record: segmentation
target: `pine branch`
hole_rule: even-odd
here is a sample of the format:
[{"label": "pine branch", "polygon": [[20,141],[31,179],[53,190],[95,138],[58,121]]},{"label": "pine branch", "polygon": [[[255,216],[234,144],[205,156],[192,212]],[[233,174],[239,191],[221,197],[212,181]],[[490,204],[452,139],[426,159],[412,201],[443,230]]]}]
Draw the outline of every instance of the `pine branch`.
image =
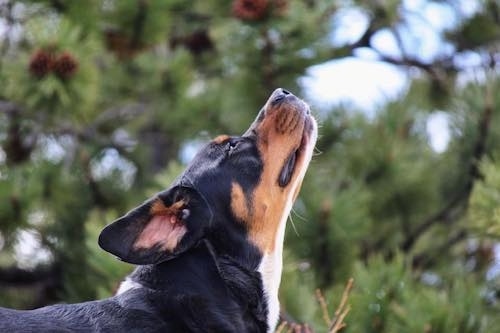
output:
[{"label": "pine branch", "polygon": [[460,230],[454,234],[450,237],[449,237],[447,241],[436,249],[423,252],[419,254],[415,255],[412,261],[412,267],[425,268],[430,267],[436,263],[439,256],[435,255],[429,255],[432,253],[436,254],[448,252],[451,247],[465,239],[467,236],[467,232],[464,230]]},{"label": "pine branch", "polygon": [[130,40],[130,45],[132,49],[138,48],[138,47],[142,46],[141,39],[143,35],[144,26],[147,18],[148,1],[144,0],[137,0],[137,12],[134,18],[133,23],[133,29],[132,36]]},{"label": "pine branch", "polygon": [[[347,283],[342,294],[342,296],[338,306],[334,314],[333,318],[330,317],[327,303],[320,289],[316,289],[316,297],[321,309],[324,322],[325,322],[328,327],[327,333],[339,333],[346,325],[344,320],[350,310],[350,306],[347,302],[351,291],[352,291],[354,281],[351,277]],[[308,325],[296,325],[296,321],[291,324],[288,320],[284,320],[282,324],[277,329],[276,333],[281,332],[285,328],[294,328],[289,332],[312,332]]]},{"label": "pine branch", "polygon": [[280,314],[280,323],[276,329],[274,333],[313,333],[312,329],[310,328],[308,324],[304,324],[300,323],[295,319],[287,312],[282,310]]},{"label": "pine branch", "polygon": [[[462,188],[440,209],[428,217],[420,224],[412,230],[407,233],[405,238],[399,247],[404,252],[410,252],[417,241],[432,227],[437,224],[448,225],[455,223],[466,211],[469,199],[473,189],[474,183],[482,177],[479,168],[479,164],[486,152],[486,141],[488,137],[493,109],[493,102],[491,89],[487,89],[485,99],[485,105],[478,122],[477,136],[472,151],[468,167],[468,178]],[[381,239],[374,243],[365,245],[362,251],[361,257],[365,260],[373,253],[381,250],[385,245],[385,239]],[[451,238],[456,240],[452,242],[447,242],[443,247],[443,251],[462,239],[466,236],[458,232],[457,237]],[[390,251],[386,254],[386,258],[391,258],[394,253]],[[414,263],[418,263],[421,258],[417,256]]]},{"label": "pine branch", "polygon": [[329,315],[328,306],[327,308],[327,303],[320,289],[316,289],[316,297],[320,305],[321,311],[322,309],[322,314],[324,322],[329,326],[327,327],[331,327],[332,323],[332,321]]},{"label": "pine branch", "polygon": [[410,233],[402,243],[400,247],[404,252],[408,252],[412,249],[414,245],[423,234],[433,226],[437,224],[453,224],[466,210],[469,198],[472,192],[475,181],[482,178],[479,168],[480,162],[485,154],[486,150],[486,141],[488,137],[493,109],[492,92],[487,88],[484,108],[478,123],[478,135],[474,144],[468,168],[468,177],[462,189],[440,210],[426,219]]},{"label": "pine branch", "polygon": [[353,278],[350,278],[347,283],[342,295],[339,305],[336,310],[333,318],[329,327],[328,333],[336,333],[341,331],[346,325],[344,322],[344,320],[350,310],[350,305],[346,304],[353,286],[354,281]]},{"label": "pine branch", "polygon": [[108,207],[109,201],[100,188],[99,184],[93,176],[91,169],[91,161],[90,157],[85,150],[80,157],[80,162],[84,171],[84,176],[89,188],[93,203],[99,208],[104,209]]},{"label": "pine branch", "polygon": [[380,61],[397,66],[418,68],[430,75],[433,79],[440,80],[442,76],[442,72],[457,72],[458,68],[454,65],[452,57],[449,57],[438,59],[428,63],[413,57],[408,56],[405,51],[399,36],[394,29],[391,29],[400,49],[402,56],[401,58],[394,57],[383,53],[372,45],[371,40],[372,38],[379,30],[387,27],[383,25],[374,18],[369,23],[365,31],[357,41],[332,50],[331,57],[336,58],[348,56],[355,56],[354,51],[359,48],[365,47],[370,49],[378,55]]},{"label": "pine branch", "polygon": [[32,131],[29,136],[23,133],[21,108],[17,104],[6,101],[0,101],[0,112],[6,113],[7,123],[7,135],[3,144],[3,148],[7,157],[7,163],[13,165],[19,164],[26,161],[30,156],[37,142],[39,133]]},{"label": "pine branch", "polygon": [[35,284],[38,284],[43,281],[48,280],[59,279],[59,269],[57,264],[53,264],[50,266],[40,266],[32,270],[26,270],[15,266],[9,267],[0,267],[0,284],[12,286],[27,286]]},{"label": "pine branch", "polygon": [[15,103],[8,101],[4,100],[0,100],[0,112],[7,114],[7,115],[20,112],[20,106]]},{"label": "pine branch", "polygon": [[325,287],[331,284],[333,267],[332,268],[330,257],[331,256],[329,243],[327,235],[329,234],[329,230],[330,226],[329,222],[332,209],[330,201],[325,199],[322,203],[319,214],[318,225],[318,231],[317,246],[318,250],[317,257],[317,263],[322,263],[317,267],[321,267],[319,273],[321,279],[320,284],[321,287]]},{"label": "pine branch", "polygon": [[[0,46],[0,58],[3,58],[7,53],[11,45],[11,37],[13,26],[15,23],[13,12],[14,3],[10,1],[7,1],[0,5],[0,17],[4,18],[4,23],[3,23],[5,30],[2,37],[2,42]],[[0,69],[3,64],[3,61],[0,61]]]},{"label": "pine branch", "polygon": [[272,91],[275,87],[274,81],[276,73],[276,69],[273,60],[275,50],[275,46],[269,35],[269,29],[265,28],[261,30],[261,35],[264,41],[264,45],[261,50],[262,62],[262,66],[261,70],[262,72],[261,76],[263,85],[267,91]]},{"label": "pine branch", "polygon": [[49,266],[40,266],[32,270],[26,270],[15,267],[0,268],[0,286],[16,288],[29,288],[30,292],[32,295],[32,303],[23,305],[23,309],[33,309],[55,303],[61,300],[60,292],[62,289],[62,279],[63,281],[61,267],[58,263],[54,263]]}]

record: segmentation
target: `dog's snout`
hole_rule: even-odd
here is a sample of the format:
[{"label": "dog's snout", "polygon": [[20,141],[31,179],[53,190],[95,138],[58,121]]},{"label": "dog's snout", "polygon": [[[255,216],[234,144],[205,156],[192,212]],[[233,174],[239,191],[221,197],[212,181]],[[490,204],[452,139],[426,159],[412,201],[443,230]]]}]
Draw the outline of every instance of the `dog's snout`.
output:
[{"label": "dog's snout", "polygon": [[293,96],[293,94],[287,90],[282,88],[277,88],[273,93],[271,97],[271,102],[274,106],[284,100],[287,96]]}]

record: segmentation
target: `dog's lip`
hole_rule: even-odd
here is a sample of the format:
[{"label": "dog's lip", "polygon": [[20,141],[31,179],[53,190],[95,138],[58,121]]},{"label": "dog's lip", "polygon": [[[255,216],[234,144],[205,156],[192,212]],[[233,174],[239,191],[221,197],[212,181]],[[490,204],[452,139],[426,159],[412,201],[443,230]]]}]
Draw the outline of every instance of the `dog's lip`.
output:
[{"label": "dog's lip", "polygon": [[290,181],[295,170],[296,163],[299,150],[300,149],[296,149],[290,154],[281,170],[278,181],[280,187],[284,187],[288,185]]},{"label": "dog's lip", "polygon": [[313,124],[314,120],[310,113],[309,109],[307,109],[302,137],[300,144],[297,150],[297,152],[298,156],[299,156],[304,153],[309,143],[314,130],[314,126]]},{"label": "dog's lip", "polygon": [[300,144],[298,148],[293,150],[287,159],[282,168],[279,175],[278,181],[279,187],[286,187],[290,182],[297,166],[297,162],[300,157],[305,151],[309,141],[309,138],[313,130],[312,119],[310,112],[306,112],[304,127]]}]

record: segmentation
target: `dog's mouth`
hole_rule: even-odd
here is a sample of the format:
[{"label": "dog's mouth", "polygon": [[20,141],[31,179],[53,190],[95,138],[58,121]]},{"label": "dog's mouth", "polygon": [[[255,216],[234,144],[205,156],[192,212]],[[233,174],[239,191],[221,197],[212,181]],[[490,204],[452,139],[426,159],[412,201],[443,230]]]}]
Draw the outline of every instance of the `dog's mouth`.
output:
[{"label": "dog's mouth", "polygon": [[295,169],[297,158],[299,153],[299,149],[297,149],[289,155],[280,173],[278,182],[280,187],[285,187],[289,184]]},{"label": "dog's mouth", "polygon": [[282,246],[287,217],[298,194],[313,152],[317,137],[317,124],[307,104],[286,90],[279,88],[273,93],[243,136],[251,139],[255,144],[256,152],[260,158],[261,166],[257,184],[247,197],[241,182],[233,184],[231,196],[231,209],[239,219],[245,221],[249,231],[249,237],[256,246],[265,254],[274,253],[274,249]]},{"label": "dog's mouth", "polygon": [[305,126],[300,145],[297,149],[293,150],[286,160],[283,166],[279,175],[278,181],[279,187],[286,187],[290,182],[297,166],[297,162],[300,156],[306,148],[308,140],[310,130],[312,126],[311,126],[309,117],[306,117]]},{"label": "dog's mouth", "polygon": [[304,163],[315,138],[314,134],[316,127],[316,123],[307,104],[286,90],[279,88],[273,92],[255,120],[247,131],[243,136],[251,136],[259,138],[261,152],[269,165],[269,169],[273,176],[272,181],[281,188],[287,187],[293,182],[294,176],[302,173],[299,171],[307,167],[308,162]]}]

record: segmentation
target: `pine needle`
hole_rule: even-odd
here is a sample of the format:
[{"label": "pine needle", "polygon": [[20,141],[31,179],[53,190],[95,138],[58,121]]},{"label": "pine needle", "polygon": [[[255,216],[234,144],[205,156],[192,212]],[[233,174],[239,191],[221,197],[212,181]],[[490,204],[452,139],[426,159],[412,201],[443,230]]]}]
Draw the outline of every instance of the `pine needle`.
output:
[{"label": "pine needle", "polygon": [[282,323],[276,328],[275,333],[282,333],[282,332],[288,324],[286,321],[282,321],[284,322],[280,322]]},{"label": "pine needle", "polygon": [[331,327],[332,323],[329,313],[326,301],[320,289],[316,289],[316,297],[320,305],[321,311],[322,309],[323,319],[328,326],[329,327]]},{"label": "pine needle", "polygon": [[328,333],[335,333],[339,331],[347,325],[343,322],[350,309],[350,305],[346,304],[349,296],[352,289],[354,280],[351,277],[348,281],[346,286],[343,292],[342,297],[340,303],[335,312],[334,317],[329,327]]}]

